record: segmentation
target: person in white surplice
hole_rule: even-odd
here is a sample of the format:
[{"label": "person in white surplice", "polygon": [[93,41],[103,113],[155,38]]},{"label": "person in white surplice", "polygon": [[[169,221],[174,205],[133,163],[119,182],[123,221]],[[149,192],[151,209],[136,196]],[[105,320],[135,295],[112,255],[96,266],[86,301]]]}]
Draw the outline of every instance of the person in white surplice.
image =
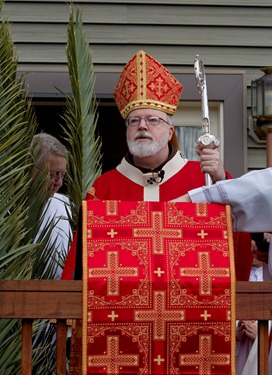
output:
[{"label": "person in white surplice", "polygon": [[35,134],[32,140],[30,147],[32,151],[35,164],[35,171],[33,178],[38,174],[48,168],[48,184],[49,198],[45,207],[43,215],[43,221],[35,239],[35,243],[41,241],[40,236],[44,227],[51,223],[54,223],[49,241],[54,245],[54,252],[49,260],[47,265],[40,276],[41,277],[50,266],[50,278],[59,279],[61,275],[64,262],[68,252],[72,232],[68,217],[71,216],[71,211],[70,202],[67,196],[58,193],[58,190],[62,187],[64,178],[66,173],[66,168],[68,155],[68,151],[64,145],[56,138],[49,134],[45,133]]},{"label": "person in white surplice", "polygon": [[[62,273],[63,266],[69,249],[70,242],[72,235],[72,229],[69,220],[71,216],[71,207],[69,198],[63,194],[57,193],[63,184],[66,173],[68,154],[68,150],[58,139],[47,133],[34,134],[30,147],[33,157],[35,168],[33,176],[33,181],[41,173],[48,172],[47,180],[48,184],[48,199],[43,212],[42,222],[38,232],[34,240],[37,243],[45,241],[49,241],[50,254],[47,258],[45,265],[40,271],[39,278],[59,279]],[[56,338],[54,325],[50,324],[56,322],[53,320],[49,321],[39,322],[40,326],[36,334],[33,338],[33,348],[48,347],[48,351],[53,347]],[[33,368],[34,373],[43,370],[49,375],[56,374],[50,367],[50,362],[46,356],[37,366]],[[44,229],[49,225],[51,226],[50,239],[44,238]],[[68,325],[67,338],[71,337],[71,329]],[[44,252],[43,256],[47,256],[46,252]]]},{"label": "person in white surplice", "polygon": [[[234,231],[260,232],[272,233],[272,168],[267,168],[262,170],[252,171],[238,178],[230,180],[220,181],[211,186],[205,186],[189,191],[188,194],[182,196],[174,200],[181,202],[205,202],[225,204],[230,205],[232,209],[232,218]],[[263,281],[272,281],[272,240],[267,245],[268,252],[260,251],[256,249],[253,253],[260,260],[259,256],[262,255],[263,265]],[[254,366],[249,366],[247,372],[243,372],[243,375],[253,375],[258,372],[253,373]],[[272,351],[270,347],[269,362],[269,373],[272,374]],[[264,236],[260,243],[266,243],[268,237]]]}]

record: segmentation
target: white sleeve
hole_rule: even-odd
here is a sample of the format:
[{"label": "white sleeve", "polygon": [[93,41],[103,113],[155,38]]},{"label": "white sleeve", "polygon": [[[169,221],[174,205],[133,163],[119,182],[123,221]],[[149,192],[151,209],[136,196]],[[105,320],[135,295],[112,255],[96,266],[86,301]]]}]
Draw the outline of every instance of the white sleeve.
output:
[{"label": "white sleeve", "polygon": [[238,178],[230,180],[226,180],[218,182],[212,186],[199,188],[188,192],[192,202],[203,202],[218,203],[230,205],[232,209],[233,227],[234,231],[257,232],[272,232],[272,168],[267,168],[262,170],[250,172]]}]

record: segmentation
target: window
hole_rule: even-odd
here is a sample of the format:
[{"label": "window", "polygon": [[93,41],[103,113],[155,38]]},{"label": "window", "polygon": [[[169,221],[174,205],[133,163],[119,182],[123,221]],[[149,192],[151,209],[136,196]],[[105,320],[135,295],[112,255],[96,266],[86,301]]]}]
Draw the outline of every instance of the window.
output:
[{"label": "window", "polygon": [[[177,136],[182,153],[190,160],[199,160],[195,150],[195,141],[202,133],[202,121],[201,102],[181,102],[174,116],[174,123]],[[222,155],[224,154],[223,150],[224,146],[223,121],[223,104],[218,102],[209,103],[210,133],[218,137],[220,141],[220,145],[219,150]]]}]

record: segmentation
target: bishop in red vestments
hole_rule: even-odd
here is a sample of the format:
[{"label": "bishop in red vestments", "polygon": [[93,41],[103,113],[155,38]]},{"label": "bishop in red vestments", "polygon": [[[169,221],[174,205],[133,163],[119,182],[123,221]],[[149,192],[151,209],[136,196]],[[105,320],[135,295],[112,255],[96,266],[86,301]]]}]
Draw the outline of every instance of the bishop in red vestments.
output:
[{"label": "bishop in red vestments", "polygon": [[[86,199],[133,201],[171,201],[193,189],[205,185],[205,173],[209,173],[214,183],[227,178],[231,178],[230,174],[224,170],[218,151],[210,148],[197,151],[201,161],[190,161],[181,153],[174,129],[173,115],[177,108],[182,90],[182,86],[168,70],[150,55],[143,51],[138,51],[127,64],[122,72],[114,94],[116,103],[127,126],[127,140],[129,151],[115,170],[108,171],[97,179],[87,195]],[[243,233],[235,233],[234,240],[236,275],[237,280],[248,280],[252,262],[250,235]],[[70,279],[74,277],[77,237],[77,233],[68,257],[63,275],[63,279]],[[81,239],[79,239],[78,254],[81,258]]]},{"label": "bishop in red vestments", "polygon": [[[209,174],[213,183],[232,177],[224,169],[217,150],[211,148],[197,149],[200,162],[190,161],[180,152],[173,124],[173,115],[177,108],[182,90],[182,86],[168,70],[150,55],[143,51],[138,51],[127,64],[122,72],[114,94],[114,98],[127,127],[127,142],[129,151],[115,170],[109,171],[98,178],[87,195],[86,200],[114,201],[151,202],[169,202],[195,188],[205,185],[205,173]],[[87,360],[89,373],[128,374],[116,357],[118,352],[125,362],[123,354],[124,347],[118,347],[117,336],[113,334],[108,335],[107,351],[104,341],[102,347],[96,345],[94,350],[98,350],[99,354],[91,352],[86,357],[81,354],[81,342],[84,349],[94,338],[90,332],[93,329],[104,329],[106,325],[96,320],[96,306],[91,307],[90,300],[93,295],[97,296],[96,286],[106,278],[101,277],[83,296],[83,336],[85,340],[81,341],[80,329],[74,331],[73,351],[70,367],[70,374],[81,374],[81,359],[83,359],[85,369]],[[92,233],[96,228],[92,221],[93,209],[92,204],[83,203],[83,223],[79,223],[78,230],[69,253],[63,275],[63,279],[82,278],[82,268],[84,272],[83,285],[89,284],[90,272],[96,274],[95,266],[104,274],[105,261],[100,265],[101,257],[92,258],[92,252],[97,244]],[[248,280],[252,260],[249,234],[236,234],[234,244],[236,255],[237,278]],[[199,347],[206,353],[208,344],[210,353],[212,349],[209,343],[205,341],[196,349],[197,363],[202,362],[201,366],[195,363],[188,365],[191,375],[196,374],[206,375],[224,373],[220,366],[220,372],[210,372],[210,367],[198,352]],[[158,296],[156,308],[166,309],[159,293],[153,296]],[[170,345],[167,335],[157,340],[159,345]],[[135,362],[130,373],[138,373],[137,357]],[[91,361],[96,361],[100,358],[98,367],[93,370]],[[147,260],[151,263],[157,254],[151,253]],[[103,248],[102,257],[113,253]],[[102,304],[107,300],[108,296],[99,296]],[[231,319],[225,310],[223,319]],[[109,268],[108,273],[114,278],[114,272]],[[242,267],[238,267],[238,259],[242,260]],[[219,224],[220,237],[224,231]],[[82,248],[85,249],[82,267]],[[118,248],[113,255],[118,259]],[[86,255],[88,259],[88,270],[86,271]],[[165,247],[165,260],[169,259]],[[109,329],[114,332],[114,322]],[[101,222],[95,217],[94,224]],[[206,275],[203,264],[201,272]],[[182,262],[185,270],[188,263]],[[165,368],[160,366],[160,375]],[[102,319],[102,311],[97,316]],[[109,233],[115,234],[114,228]],[[229,299],[224,295],[224,302]],[[240,270],[246,273],[239,275]],[[131,289],[136,291],[137,285]],[[180,231],[183,226],[178,224]],[[112,297],[109,302],[114,304]],[[227,308],[231,311],[232,304]],[[161,236],[161,230],[156,237]],[[89,218],[91,222],[86,226]],[[116,246],[115,242],[109,246]],[[190,308],[190,303],[185,306]],[[132,226],[127,232],[131,232]],[[84,238],[82,238],[82,226]],[[179,246],[183,246],[181,240]],[[115,319],[114,313],[111,318]]]}]

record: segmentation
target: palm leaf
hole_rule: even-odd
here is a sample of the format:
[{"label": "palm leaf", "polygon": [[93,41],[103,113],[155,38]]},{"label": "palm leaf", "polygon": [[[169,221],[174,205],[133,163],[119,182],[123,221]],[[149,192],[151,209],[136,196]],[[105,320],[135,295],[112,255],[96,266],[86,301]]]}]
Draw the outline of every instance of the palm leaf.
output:
[{"label": "palm leaf", "polygon": [[68,30],[67,59],[72,91],[72,96],[66,96],[66,110],[63,116],[65,123],[64,132],[66,139],[70,146],[70,158],[68,167],[70,180],[68,184],[68,194],[74,204],[73,218],[77,221],[77,217],[81,203],[94,181],[101,172],[101,141],[96,131],[96,127],[98,118],[97,109],[97,104],[94,92],[95,77],[92,61],[92,54],[87,41],[84,36],[82,21],[82,15],[79,9],[74,7],[71,2]]},{"label": "palm leaf", "polygon": [[[94,93],[94,83],[95,83],[91,52],[88,44],[84,38],[83,31],[81,13],[71,5],[68,29],[67,57],[69,74],[71,82],[72,92],[72,96],[66,96],[66,110],[62,117],[64,120],[63,132],[70,151],[68,167],[68,172],[69,180],[67,185],[68,195],[73,203],[71,222],[76,226],[80,206],[93,182],[101,172],[100,164],[101,156],[101,143],[99,138],[96,133],[97,115],[97,105]],[[46,335],[47,341],[44,335],[42,342],[44,346],[40,356],[34,357],[37,362],[34,368],[36,374],[48,374],[52,369],[52,365],[55,359],[55,352],[51,342],[48,341],[49,335]],[[43,330],[53,330],[52,326],[44,325]],[[45,355],[44,359],[41,355]]]},{"label": "palm leaf", "polygon": [[[0,62],[0,189],[0,274],[2,279],[53,278],[56,266],[54,258],[55,245],[50,237],[53,226],[52,222],[43,223],[46,207],[47,193],[44,188],[46,171],[32,183],[33,159],[29,151],[29,146],[37,127],[36,120],[29,100],[23,76],[17,78],[17,65],[18,61],[13,44],[8,19],[2,19],[0,26],[0,41],[1,45]],[[68,167],[69,180],[68,187],[68,194],[73,204],[71,221],[76,224],[80,205],[94,180],[101,172],[100,162],[101,158],[101,143],[96,130],[97,118],[97,104],[94,93],[95,80],[91,53],[88,43],[84,38],[81,13],[71,5],[68,32],[67,55],[72,94],[66,98],[67,108],[63,116],[65,121],[64,134],[71,152]],[[20,320],[0,320],[0,374],[20,374],[21,324]],[[36,334],[33,350],[34,374],[49,374],[55,361],[54,342],[55,327],[43,321],[35,321],[34,328]],[[5,1],[0,0],[0,16]],[[43,230],[39,229],[43,224]]]},{"label": "palm leaf", "polygon": [[[29,279],[40,275],[40,269],[48,261],[49,253],[53,254],[53,245],[49,243],[51,224],[44,230],[43,235],[47,243],[34,243],[43,217],[42,213],[47,199],[47,193],[45,189],[45,176],[42,175],[32,183],[33,161],[29,149],[29,145],[37,127],[35,116],[29,100],[23,76],[17,78],[17,58],[12,41],[8,19],[2,19],[0,25],[0,42],[1,46],[0,61],[0,166],[0,273],[2,279]],[[7,375],[20,373],[21,325],[20,320],[0,320],[0,373]],[[0,0],[0,12],[4,1]],[[48,267],[47,277],[52,270]]]}]

